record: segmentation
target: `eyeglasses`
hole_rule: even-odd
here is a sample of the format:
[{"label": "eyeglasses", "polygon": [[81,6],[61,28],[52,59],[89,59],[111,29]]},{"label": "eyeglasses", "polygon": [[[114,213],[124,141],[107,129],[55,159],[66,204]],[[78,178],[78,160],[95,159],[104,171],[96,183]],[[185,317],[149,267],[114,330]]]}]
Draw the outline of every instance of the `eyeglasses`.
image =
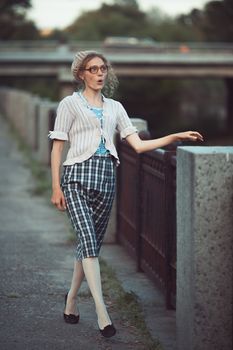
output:
[{"label": "eyeglasses", "polygon": [[108,69],[108,66],[107,65],[103,65],[99,66],[96,65],[92,66],[91,66],[88,68],[82,70],[88,71],[92,74],[96,74],[100,71],[99,70],[103,73],[107,73]]}]

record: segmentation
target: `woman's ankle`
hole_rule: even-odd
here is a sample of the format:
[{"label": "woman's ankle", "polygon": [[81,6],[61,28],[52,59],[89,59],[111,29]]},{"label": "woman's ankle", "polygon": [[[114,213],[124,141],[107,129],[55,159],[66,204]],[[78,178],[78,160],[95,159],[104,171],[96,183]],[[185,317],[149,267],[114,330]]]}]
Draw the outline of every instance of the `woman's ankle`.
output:
[{"label": "woman's ankle", "polygon": [[106,325],[111,324],[111,320],[105,305],[102,306],[97,308],[97,306],[95,309],[97,317],[99,328],[103,329]]},{"label": "woman's ankle", "polygon": [[70,290],[69,290],[68,294],[68,298],[71,300],[77,300],[77,295],[76,291],[75,293]]}]

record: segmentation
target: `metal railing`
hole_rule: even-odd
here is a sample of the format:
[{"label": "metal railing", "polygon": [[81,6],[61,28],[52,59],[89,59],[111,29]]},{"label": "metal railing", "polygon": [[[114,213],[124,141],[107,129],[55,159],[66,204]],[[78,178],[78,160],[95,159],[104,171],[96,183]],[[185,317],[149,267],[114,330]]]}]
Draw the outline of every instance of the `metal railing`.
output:
[{"label": "metal railing", "polygon": [[124,245],[129,253],[137,262],[138,270],[144,271],[165,293],[167,308],[175,308],[176,290],[176,160],[175,151],[168,151],[160,149],[139,155],[134,152],[126,143],[118,141],[118,150],[121,162],[121,166],[118,168],[117,181],[117,241]]}]

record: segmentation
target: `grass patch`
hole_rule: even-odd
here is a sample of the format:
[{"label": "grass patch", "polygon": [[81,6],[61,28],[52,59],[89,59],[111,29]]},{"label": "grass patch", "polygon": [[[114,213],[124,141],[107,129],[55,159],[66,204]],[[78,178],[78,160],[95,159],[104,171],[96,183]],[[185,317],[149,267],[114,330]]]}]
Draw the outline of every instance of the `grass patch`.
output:
[{"label": "grass patch", "polygon": [[5,295],[9,298],[20,298],[21,296],[17,293],[12,293]]},{"label": "grass patch", "polygon": [[33,190],[32,191],[33,194],[38,195],[49,195],[51,191],[51,181],[47,172],[46,169],[41,168],[41,166],[39,167],[37,162],[33,161],[31,163],[30,161],[30,166],[32,174],[36,180],[35,186]]},{"label": "grass patch", "polygon": [[145,346],[145,350],[162,350],[160,343],[152,338],[147,328],[144,318],[142,309],[137,296],[134,292],[126,292],[123,288],[121,284],[116,275],[115,271],[100,257],[101,275],[104,296],[112,302],[112,307],[116,309],[124,321],[128,321],[130,325],[136,328],[139,336],[141,340],[139,341]]},{"label": "grass patch", "polygon": [[[50,169],[48,166],[42,164],[37,160],[35,158],[31,149],[24,141],[12,124],[8,121],[10,128],[10,133],[12,137],[16,140],[18,147],[19,151],[23,154],[25,165],[31,172],[34,181],[32,190],[31,188],[29,192],[33,195],[46,197],[50,204],[51,191],[52,185]],[[76,236],[72,226],[69,220],[67,218],[68,234],[67,241],[70,245],[76,243]]]},{"label": "grass patch", "polygon": [[19,135],[17,131],[11,123],[10,126],[10,132],[16,141],[18,146],[18,148],[23,155],[24,157],[25,165],[29,168],[34,179],[34,187],[30,190],[31,194],[36,195],[45,195],[49,198],[51,191],[51,181],[50,170],[47,166],[42,164],[38,161],[36,160],[30,147],[24,142],[23,138]]}]

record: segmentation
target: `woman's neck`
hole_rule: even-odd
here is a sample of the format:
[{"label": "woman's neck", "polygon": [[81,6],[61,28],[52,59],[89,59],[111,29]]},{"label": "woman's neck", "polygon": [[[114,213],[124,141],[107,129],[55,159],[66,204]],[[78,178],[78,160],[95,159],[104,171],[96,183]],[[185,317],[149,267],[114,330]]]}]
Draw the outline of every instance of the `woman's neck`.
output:
[{"label": "woman's neck", "polygon": [[85,98],[89,104],[90,105],[94,107],[102,107],[103,105],[103,100],[102,96],[101,91],[97,91],[89,90],[85,89],[82,93]]}]

